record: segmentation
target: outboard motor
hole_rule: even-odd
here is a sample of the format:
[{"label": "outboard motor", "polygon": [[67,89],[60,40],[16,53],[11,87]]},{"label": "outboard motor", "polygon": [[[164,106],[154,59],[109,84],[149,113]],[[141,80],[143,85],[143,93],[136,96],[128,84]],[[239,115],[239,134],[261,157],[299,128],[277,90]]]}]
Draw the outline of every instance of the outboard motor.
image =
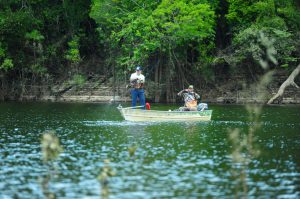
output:
[{"label": "outboard motor", "polygon": [[199,103],[197,107],[197,111],[199,111],[208,110],[208,104],[206,103]]}]

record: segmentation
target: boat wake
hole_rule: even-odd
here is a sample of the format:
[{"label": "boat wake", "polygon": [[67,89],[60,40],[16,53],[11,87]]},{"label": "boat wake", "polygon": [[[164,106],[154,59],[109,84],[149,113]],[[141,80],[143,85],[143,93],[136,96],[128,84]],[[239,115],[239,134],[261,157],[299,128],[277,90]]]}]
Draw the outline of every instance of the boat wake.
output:
[{"label": "boat wake", "polygon": [[122,121],[106,121],[102,120],[100,121],[83,121],[82,123],[86,126],[147,126],[152,124],[156,124],[152,122],[138,122]]},{"label": "boat wake", "polygon": [[247,126],[251,126],[255,124],[258,124],[264,126],[285,126],[294,127],[298,125],[299,127],[299,124],[290,123],[282,122],[277,122],[277,123],[269,121],[261,121],[257,122],[245,121],[212,121],[211,124],[220,125],[238,125]]},{"label": "boat wake", "polygon": [[[250,126],[255,124],[255,122],[245,121],[217,121],[213,120],[209,122],[190,122],[192,123],[186,122],[155,122],[151,121],[147,122],[135,122],[123,120],[124,121],[113,121],[99,120],[97,121],[83,121],[81,122],[83,125],[92,127],[95,126],[143,126],[160,125],[164,124],[162,125],[178,124],[182,125],[184,124],[188,125],[192,124],[205,125],[213,125],[232,126]],[[293,127],[300,126],[300,124],[296,125],[291,123],[292,124],[286,123],[275,123],[275,124],[268,121],[262,121],[257,123],[261,124],[259,125],[266,126],[286,126]]]}]

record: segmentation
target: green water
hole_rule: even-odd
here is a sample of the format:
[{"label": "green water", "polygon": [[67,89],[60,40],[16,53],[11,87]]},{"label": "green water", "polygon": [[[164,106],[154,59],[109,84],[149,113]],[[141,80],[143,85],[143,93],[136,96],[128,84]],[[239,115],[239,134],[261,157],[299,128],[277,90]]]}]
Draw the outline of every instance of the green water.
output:
[{"label": "green water", "polygon": [[[103,166],[103,160],[110,159],[110,165],[117,175],[110,178],[108,186],[110,193],[109,198],[231,198],[241,195],[242,190],[236,188],[239,183],[232,175],[239,165],[234,164],[230,158],[232,147],[228,140],[228,130],[238,128],[245,132],[253,123],[248,121],[248,114],[243,106],[230,106],[210,105],[213,112],[212,121],[207,123],[141,123],[127,122],[123,120],[114,105],[88,104],[40,103],[0,103],[0,198],[44,198],[40,181],[41,176],[47,175],[47,167],[42,163],[40,144],[42,133],[46,130],[55,130],[64,148],[63,152],[55,163],[56,173],[49,182],[49,190],[56,194],[57,198],[100,198],[101,187],[97,178]],[[261,151],[260,155],[252,160],[247,171],[246,183],[248,190],[246,195],[250,198],[300,198],[300,106],[276,106],[264,108],[260,118],[261,128],[256,134],[255,147]],[[152,105],[152,109],[168,110],[177,108],[176,106],[158,105]],[[130,158],[126,148],[134,145],[138,146],[134,157]]]}]

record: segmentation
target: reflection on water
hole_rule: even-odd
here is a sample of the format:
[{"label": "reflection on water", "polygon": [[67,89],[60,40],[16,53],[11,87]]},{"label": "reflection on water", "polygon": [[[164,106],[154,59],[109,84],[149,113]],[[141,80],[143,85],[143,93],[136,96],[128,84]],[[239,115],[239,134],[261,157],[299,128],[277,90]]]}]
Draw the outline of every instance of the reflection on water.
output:
[{"label": "reflection on water", "polygon": [[[42,133],[47,130],[54,130],[59,138],[64,150],[56,162],[59,173],[51,178],[48,185],[49,191],[55,193],[58,198],[101,198],[101,186],[97,178],[105,166],[104,160],[110,159],[109,165],[117,174],[109,179],[109,198],[218,198],[223,197],[230,198],[236,194],[234,177],[231,172],[232,162],[229,155],[232,147],[228,141],[228,128],[238,128],[244,130],[253,124],[247,120],[247,113],[243,106],[210,106],[213,110],[213,121],[205,123],[140,123],[123,121],[119,113],[113,105],[81,104],[29,103],[25,104],[11,103],[1,103],[0,108],[1,113],[0,118],[0,198],[44,198],[38,178],[48,172],[42,160],[40,144]],[[250,163],[248,172],[249,198],[295,198],[299,197],[300,158],[299,154],[300,148],[300,107],[265,107],[260,118],[261,128],[257,134],[257,146],[262,153]],[[136,146],[133,157],[130,156],[129,148]],[[175,109],[169,106],[160,105],[160,109]]]}]

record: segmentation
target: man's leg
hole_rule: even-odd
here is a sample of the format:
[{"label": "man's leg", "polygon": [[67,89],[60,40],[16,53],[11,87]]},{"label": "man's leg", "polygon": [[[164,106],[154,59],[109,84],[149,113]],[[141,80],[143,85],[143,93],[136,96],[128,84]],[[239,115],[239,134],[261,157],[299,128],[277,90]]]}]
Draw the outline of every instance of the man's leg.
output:
[{"label": "man's leg", "polygon": [[132,101],[132,107],[135,107],[136,105],[136,104],[138,93],[136,89],[132,89],[131,91]]},{"label": "man's leg", "polygon": [[189,111],[197,111],[197,107],[191,107],[190,106]]},{"label": "man's leg", "polygon": [[139,102],[140,100],[140,105],[143,106],[142,109],[145,109],[145,100],[144,89],[140,89],[138,92]]}]

